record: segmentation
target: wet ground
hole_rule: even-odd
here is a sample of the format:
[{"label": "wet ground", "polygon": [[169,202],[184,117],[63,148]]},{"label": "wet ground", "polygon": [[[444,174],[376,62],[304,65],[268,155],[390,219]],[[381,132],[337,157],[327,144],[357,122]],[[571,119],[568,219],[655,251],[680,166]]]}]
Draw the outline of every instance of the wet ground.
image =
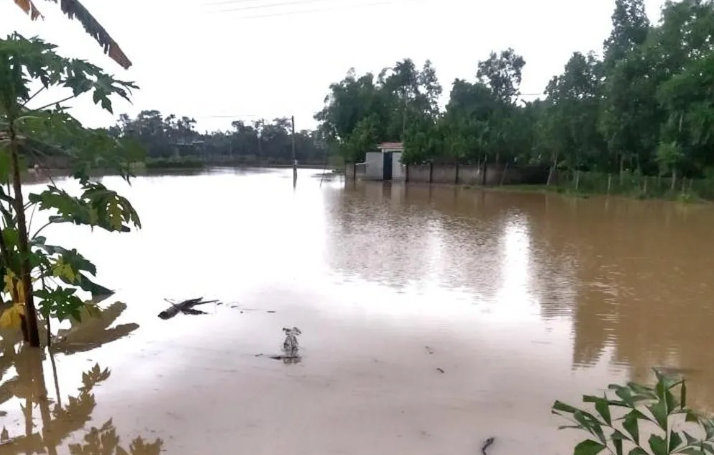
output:
[{"label": "wet ground", "polygon": [[[580,200],[536,194],[481,193],[448,187],[408,187],[312,178],[317,171],[303,170],[294,189],[290,170],[236,172],[227,170],[198,175],[141,176],[130,189],[107,177],[105,183],[122,189],[142,214],[143,231],[122,235],[62,227],[48,233],[51,240],[78,249],[97,263],[102,283],[116,290],[103,319],[77,325],[55,348],[53,359],[22,351],[4,334],[0,364],[0,426],[11,443],[0,446],[0,454],[28,453],[86,454],[131,453],[138,455],[226,453],[267,454],[476,454],[486,438],[496,437],[488,455],[527,453],[570,454],[578,435],[559,431],[549,408],[555,399],[571,401],[625,379],[649,380],[650,365],[692,369],[691,397],[701,409],[714,406],[714,363],[704,346],[713,340],[710,329],[714,247],[706,240],[714,215],[708,207],[600,199]],[[156,316],[168,307],[165,298],[179,300],[201,296],[223,302],[200,307],[207,315],[180,315],[164,321]],[[300,327],[300,362],[272,360],[281,353],[285,327]]]}]

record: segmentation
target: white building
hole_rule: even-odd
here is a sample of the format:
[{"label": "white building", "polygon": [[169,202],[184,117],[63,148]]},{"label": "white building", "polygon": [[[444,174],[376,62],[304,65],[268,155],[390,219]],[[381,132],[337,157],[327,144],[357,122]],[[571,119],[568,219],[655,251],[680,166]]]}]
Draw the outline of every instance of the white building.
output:
[{"label": "white building", "polygon": [[373,180],[393,180],[400,181],[404,179],[404,171],[401,162],[401,158],[404,148],[403,143],[399,142],[385,142],[377,145],[378,152],[367,152],[365,160],[365,178]]}]

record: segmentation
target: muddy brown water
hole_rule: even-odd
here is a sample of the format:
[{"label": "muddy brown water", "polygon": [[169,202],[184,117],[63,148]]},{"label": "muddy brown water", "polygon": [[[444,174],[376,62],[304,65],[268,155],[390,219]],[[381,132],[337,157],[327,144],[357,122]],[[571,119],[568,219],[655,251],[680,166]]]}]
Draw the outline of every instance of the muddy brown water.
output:
[{"label": "muddy brown water", "polygon": [[[224,169],[193,175],[144,176],[127,189],[114,176],[103,179],[132,199],[142,216],[143,230],[123,235],[60,227],[46,233],[53,242],[80,249],[99,266],[101,282],[117,290],[103,318],[65,327],[66,339],[56,345],[54,359],[20,351],[5,331],[0,360],[0,424],[5,440],[0,453],[97,453],[170,454],[476,454],[485,439],[496,437],[488,455],[533,453],[568,454],[579,435],[555,429],[561,422],[549,414],[554,399],[576,402],[581,394],[601,392],[611,381],[652,380],[651,365],[684,370],[691,379],[690,397],[703,410],[714,410],[713,296],[714,242],[710,241],[714,212],[711,207],[605,198],[571,199],[553,195],[480,192],[449,187],[407,186],[311,178],[317,171],[301,169],[294,189],[290,170],[240,171]],[[162,300],[200,297],[226,302],[203,308],[210,314],[161,320],[156,315],[168,305]],[[301,362],[284,363],[269,358],[280,354],[284,327],[300,327]]]}]

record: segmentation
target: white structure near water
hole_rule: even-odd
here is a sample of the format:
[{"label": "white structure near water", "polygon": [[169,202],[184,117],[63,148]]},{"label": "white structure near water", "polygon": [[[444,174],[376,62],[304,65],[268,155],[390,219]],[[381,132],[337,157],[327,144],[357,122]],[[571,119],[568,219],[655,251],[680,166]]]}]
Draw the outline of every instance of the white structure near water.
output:
[{"label": "white structure near water", "polygon": [[367,152],[364,164],[365,168],[364,175],[366,179],[375,180],[390,180],[403,181],[405,176],[404,167],[401,162],[401,158],[404,148],[402,142],[385,142],[377,145],[378,152]]}]

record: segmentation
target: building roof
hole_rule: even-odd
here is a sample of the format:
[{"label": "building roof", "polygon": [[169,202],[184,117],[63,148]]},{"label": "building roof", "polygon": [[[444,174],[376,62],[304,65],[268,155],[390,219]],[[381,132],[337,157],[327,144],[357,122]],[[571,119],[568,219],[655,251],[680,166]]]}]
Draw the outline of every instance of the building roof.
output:
[{"label": "building roof", "polygon": [[383,142],[376,147],[381,150],[388,149],[403,150],[404,146],[402,142]]}]

